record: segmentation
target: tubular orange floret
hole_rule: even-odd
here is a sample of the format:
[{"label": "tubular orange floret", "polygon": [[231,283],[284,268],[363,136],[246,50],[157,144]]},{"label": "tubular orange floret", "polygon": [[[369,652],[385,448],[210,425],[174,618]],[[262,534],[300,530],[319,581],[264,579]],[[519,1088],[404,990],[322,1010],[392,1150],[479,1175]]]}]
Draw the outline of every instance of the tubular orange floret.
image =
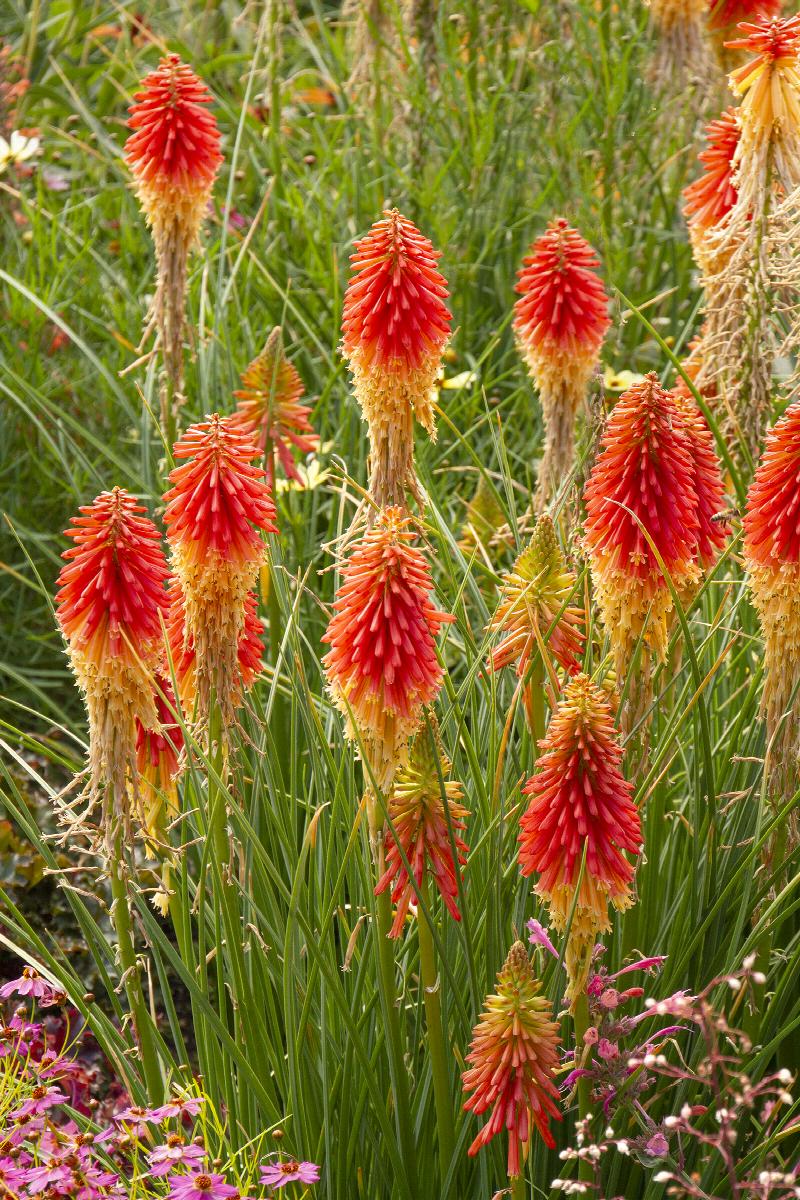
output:
[{"label": "tubular orange floret", "polygon": [[545,428],[545,449],[540,469],[539,504],[544,504],[572,467],[575,418],[599,359],[600,348],[609,325],[607,294],[595,270],[600,262],[589,244],[564,219],[556,219],[533,244],[520,269],[516,289],[521,298],[515,304],[514,326],[521,351],[540,394]]},{"label": "tubular orange floret", "polygon": [[353,273],[344,298],[342,325],[342,348],[352,374],[355,393],[369,427],[372,500],[380,507],[405,503],[407,490],[418,497],[418,486],[413,468],[413,416],[435,438],[433,392],[442,357],[450,333],[451,315],[445,303],[449,291],[437,265],[440,254],[408,219],[392,208],[356,245],[351,264]]},{"label": "tubular orange floret", "polygon": [[659,659],[664,659],[673,606],[671,595],[659,562],[643,530],[648,534],[678,590],[690,594],[700,577],[697,560],[700,525],[692,444],[675,398],[661,387],[654,372],[622,396],[609,417],[599,454],[583,494],[586,510],[585,543],[602,618],[614,648],[616,673],[623,678],[640,634]]},{"label": "tubular orange floret", "polygon": [[[386,868],[375,889],[376,896],[391,886],[391,898],[396,910],[389,937],[400,937],[411,902],[415,902],[416,894],[400,852],[400,846],[411,868],[418,889],[430,874],[453,920],[459,921],[457,867],[466,865],[468,848],[462,837],[468,811],[461,802],[463,794],[460,782],[448,778],[452,766],[438,743],[433,727],[423,727],[414,739],[408,764],[401,768],[395,779],[388,811],[395,832],[387,831],[385,843]],[[451,831],[456,853],[455,859],[451,843]]]},{"label": "tubular orange floret", "polygon": [[442,625],[455,619],[435,607],[430,598],[432,586],[429,568],[421,551],[412,545],[415,536],[409,515],[395,506],[384,511],[373,528],[361,539],[342,568],[342,581],[335,598],[333,615],[323,640],[332,647],[323,660],[333,699],[347,718],[348,737],[360,737],[378,786],[387,787],[407,755],[407,742],[420,726],[424,706],[434,701],[442,682],[442,671],[436,656],[435,640]]},{"label": "tubular orange floret", "polygon": [[[252,463],[261,453],[249,436],[235,427],[230,419],[215,414],[190,428],[174,447],[175,460],[188,460],[169,474],[173,487],[166,495],[165,521],[174,574],[179,584],[184,611],[183,651],[192,655],[191,665],[176,662],[181,698],[196,688],[200,719],[207,719],[212,693],[227,725],[247,683],[240,660],[240,644],[246,626],[250,593],[267,554],[262,535],[277,532],[274,507],[264,471]],[[181,624],[173,611],[169,626],[174,639]]]},{"label": "tubular orange floret", "polygon": [[800,743],[800,721],[792,697],[800,675],[800,493],[796,485],[800,470],[800,402],[791,405],[767,435],[764,451],[748,493],[744,523],[744,558],[754,602],[760,618],[765,641],[765,681],[762,702],[770,742],[777,735],[772,747],[774,767],[773,779],[793,789]]},{"label": "tubular orange floret", "polygon": [[238,402],[231,424],[253,435],[263,454],[270,448],[265,463],[268,481],[274,488],[274,459],[275,453],[287,478],[303,483],[295,464],[292,448],[304,455],[316,451],[320,441],[309,421],[310,407],[299,403],[304,391],[299,373],[284,354],[281,327],[276,327],[270,334],[263,350],[249,365],[241,376],[242,388],[233,393]]},{"label": "tubular orange floret", "polygon": [[716,119],[708,123],[705,131],[707,146],[698,156],[698,161],[702,164],[703,172],[696,180],[684,189],[684,210],[693,240],[721,222],[734,206],[736,199],[733,165],[740,138],[740,127],[736,108],[729,107]]},{"label": "tubular orange floret", "polygon": [[[727,534],[725,524],[715,519],[725,507],[725,488],[720,461],[715,448],[714,439],[703,413],[683,380],[679,379],[672,391],[672,395],[680,411],[684,429],[691,443],[694,488],[697,496],[698,538],[697,552],[700,564],[704,569],[710,567],[715,560],[718,552],[725,544]],[[684,367],[692,378],[692,373],[684,362]]]},{"label": "tubular orange floret", "polygon": [[177,815],[177,780],[179,773],[179,757],[184,745],[183,733],[175,717],[175,698],[170,680],[158,672],[155,676],[153,698],[158,720],[157,727],[148,729],[137,718],[136,731],[136,758],[139,787],[143,808],[145,833],[156,841],[162,840],[165,833],[165,820]]},{"label": "tubular orange floret", "polygon": [[781,7],[781,0],[707,0],[709,13],[708,20],[709,29],[713,31],[725,30],[744,21],[760,17],[765,17],[769,18],[777,16]]},{"label": "tubular orange floret", "polygon": [[[798,186],[797,136],[800,126],[800,14],[786,18],[763,16],[752,22],[743,22],[738,27],[743,36],[725,43],[726,47],[752,53],[755,57],[731,73],[729,80],[733,94],[743,97],[740,112],[743,135],[743,159],[753,143],[774,137],[776,144],[776,164],[783,186]],[[791,162],[786,162],[787,138],[791,146]]]},{"label": "tubular orange floret", "polygon": [[[532,798],[520,822],[519,863],[523,876],[540,875],[534,891],[546,901],[554,927],[563,933],[572,917],[566,963],[569,979],[568,997],[573,1003],[584,989],[596,934],[610,929],[608,903],[621,911],[632,904],[633,867],[621,851],[639,852],[642,842],[639,813],[632,799],[632,787],[621,772],[622,753],[607,696],[584,674],[573,676],[551,720],[534,773],[522,792]],[[585,849],[585,864],[577,899],[575,895]]]},{"label": "tubular orange floret", "polygon": [[166,368],[179,404],[183,373],[182,352],[187,265],[189,252],[198,237],[222,158],[216,118],[205,107],[213,101],[208,89],[186,64],[175,54],[164,57],[157,68],[145,78],[130,107],[128,126],[133,131],[126,144],[125,158],[130,168],[139,202],[152,229],[157,258],[158,278],[152,313],[159,330]]},{"label": "tubular orange floret", "polygon": [[489,655],[488,666],[494,672],[515,661],[520,678],[526,674],[532,657],[539,654],[541,645],[546,644],[557,662],[569,672],[579,669],[584,640],[582,609],[567,603],[575,588],[575,576],[567,567],[563,553],[558,543],[552,519],[543,513],[537,521],[529,543],[503,577],[500,601],[487,631],[506,635]]},{"label": "tubular orange floret", "polygon": [[521,1152],[536,1128],[548,1147],[553,1148],[555,1143],[549,1127],[550,1119],[561,1120],[558,1106],[559,1094],[553,1078],[558,1068],[558,1027],[551,1017],[551,1008],[534,974],[525,946],[519,940],[513,944],[498,976],[495,993],[487,997],[484,1010],[474,1030],[467,1061],[470,1065],[461,1078],[464,1090],[474,1093],[464,1102],[464,1108],[479,1115],[492,1108],[491,1116],[470,1147],[468,1153],[474,1155],[505,1128],[509,1136],[507,1168],[509,1177],[519,1177],[522,1164]]},{"label": "tubular orange floret", "polygon": [[86,703],[89,725],[89,808],[102,796],[105,837],[112,838],[122,820],[127,830],[131,821],[126,799],[126,776],[130,773],[138,803],[136,780],[136,722],[148,729],[158,728],[158,715],[153,699],[153,680],[161,655],[162,638],[161,615],[164,611],[167,568],[158,530],[143,513],[147,510],[123,489],[116,487],[82,508],[65,534],[76,543],[62,555],[67,562],[60,571],[55,613],[67,643],[68,656]]}]

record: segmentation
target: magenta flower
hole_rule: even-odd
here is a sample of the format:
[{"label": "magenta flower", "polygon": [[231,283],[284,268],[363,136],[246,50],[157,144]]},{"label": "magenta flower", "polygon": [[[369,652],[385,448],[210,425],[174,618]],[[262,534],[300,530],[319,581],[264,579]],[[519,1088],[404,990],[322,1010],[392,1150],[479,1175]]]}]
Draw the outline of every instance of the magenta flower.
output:
[{"label": "magenta flower", "polygon": [[203,1097],[190,1097],[174,1096],[163,1105],[152,1110],[152,1115],[159,1123],[166,1120],[185,1116],[194,1117],[200,1112],[204,1102]]},{"label": "magenta flower", "polygon": [[299,1162],[291,1160],[284,1160],[262,1166],[261,1171],[260,1182],[265,1185],[277,1189],[293,1182],[299,1182],[305,1184],[313,1184],[319,1181],[320,1175],[320,1168],[315,1164],[307,1161]]},{"label": "magenta flower", "polygon": [[163,1119],[160,1113],[161,1109],[149,1109],[134,1105],[128,1107],[113,1115],[113,1119],[116,1123],[124,1126],[126,1132],[137,1135],[142,1133],[146,1130],[148,1125],[160,1125]]},{"label": "magenta flower", "polygon": [[53,990],[48,981],[42,977],[34,967],[29,965],[24,968],[20,977],[7,983],[0,988],[0,998],[6,999],[14,995],[25,996],[30,996],[37,999],[49,995]]},{"label": "magenta flower", "polygon": [[167,1179],[170,1185],[169,1200],[239,1200],[239,1190],[226,1183],[222,1175],[198,1172],[186,1175],[172,1175]]},{"label": "magenta flower", "polygon": [[558,953],[548,935],[546,930],[539,921],[532,918],[527,923],[527,927],[529,931],[529,942],[534,945],[539,945],[549,952],[553,957],[558,958]]},{"label": "magenta flower", "polygon": [[176,1166],[180,1164],[189,1168],[198,1168],[205,1158],[206,1153],[203,1147],[194,1143],[186,1143],[177,1133],[169,1136],[165,1143],[156,1147],[150,1154],[148,1159],[152,1176],[161,1176],[169,1173]]},{"label": "magenta flower", "polygon": [[65,1101],[68,1097],[55,1086],[47,1087],[41,1085],[34,1088],[29,1099],[18,1108],[9,1113],[9,1119],[19,1122],[40,1116],[56,1105]]}]

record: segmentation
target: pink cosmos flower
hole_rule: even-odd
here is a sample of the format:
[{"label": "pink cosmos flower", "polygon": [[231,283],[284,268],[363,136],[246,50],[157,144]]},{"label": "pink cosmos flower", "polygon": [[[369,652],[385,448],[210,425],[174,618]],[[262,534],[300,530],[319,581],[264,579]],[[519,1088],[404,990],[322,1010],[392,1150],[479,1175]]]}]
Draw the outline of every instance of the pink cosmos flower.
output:
[{"label": "pink cosmos flower", "polygon": [[46,996],[53,990],[49,982],[41,976],[35,968],[29,965],[23,969],[22,975],[18,978],[8,982],[0,988],[0,998],[6,999],[14,995],[25,996],[30,996],[37,999]]},{"label": "pink cosmos flower", "polygon": [[114,1114],[113,1119],[116,1123],[124,1126],[126,1132],[136,1135],[143,1134],[149,1125],[160,1125],[163,1120],[160,1109],[149,1109],[138,1106],[132,1105]]},{"label": "pink cosmos flower", "polygon": [[152,1110],[153,1119],[157,1119],[159,1123],[166,1120],[185,1116],[194,1117],[199,1113],[204,1103],[204,1098],[198,1097],[174,1096],[163,1105]]},{"label": "pink cosmos flower", "polygon": [[178,1163],[191,1169],[198,1168],[206,1157],[206,1152],[203,1147],[195,1143],[187,1143],[177,1134],[171,1134],[165,1143],[156,1147],[150,1154],[148,1159],[152,1176],[160,1176],[168,1174]]},{"label": "pink cosmos flower", "polygon": [[203,1172],[198,1172],[185,1175],[172,1175],[167,1179],[170,1185],[169,1200],[239,1200],[239,1194],[238,1189],[226,1183],[222,1175]]},{"label": "pink cosmos flower", "polygon": [[299,1182],[305,1184],[312,1184],[318,1182],[320,1177],[320,1168],[315,1164],[307,1161],[299,1162],[291,1160],[284,1160],[262,1166],[261,1170],[260,1183],[276,1189],[293,1182]]},{"label": "pink cosmos flower", "polygon": [[37,1117],[43,1114],[53,1107],[65,1101],[68,1097],[55,1086],[48,1087],[41,1085],[34,1088],[30,1098],[19,1107],[8,1114],[8,1119],[18,1122]]}]

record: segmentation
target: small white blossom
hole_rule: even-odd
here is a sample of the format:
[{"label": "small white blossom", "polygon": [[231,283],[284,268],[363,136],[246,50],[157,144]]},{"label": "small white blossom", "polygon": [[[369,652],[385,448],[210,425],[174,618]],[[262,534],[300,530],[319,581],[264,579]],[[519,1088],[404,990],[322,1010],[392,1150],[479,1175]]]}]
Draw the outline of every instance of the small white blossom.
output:
[{"label": "small white blossom", "polygon": [[616,1145],[617,1150],[622,1154],[627,1156],[630,1152],[628,1142],[624,1139],[617,1142]]},{"label": "small white blossom", "polygon": [[792,1080],[792,1073],[787,1068],[783,1068],[777,1072],[777,1079],[784,1085],[788,1085]]},{"label": "small white blossom", "polygon": [[727,981],[729,986],[731,990],[736,991],[740,990],[741,986],[741,981],[737,978],[733,977],[729,977]]}]

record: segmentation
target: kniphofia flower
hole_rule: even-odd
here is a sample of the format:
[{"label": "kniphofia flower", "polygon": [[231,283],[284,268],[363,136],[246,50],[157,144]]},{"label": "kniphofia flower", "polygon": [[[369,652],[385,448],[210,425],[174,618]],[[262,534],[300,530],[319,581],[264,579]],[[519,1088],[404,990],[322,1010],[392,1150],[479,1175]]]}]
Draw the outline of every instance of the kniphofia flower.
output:
[{"label": "kniphofia flower", "polygon": [[717,265],[716,255],[708,245],[707,233],[719,226],[734,206],[737,194],[734,182],[734,163],[740,139],[740,126],[736,108],[729,107],[716,119],[708,123],[705,132],[707,146],[697,157],[703,169],[699,177],[684,189],[684,209],[695,259],[703,272],[712,272]]},{"label": "kniphofia flower", "polygon": [[[725,489],[720,461],[716,451],[714,439],[705,417],[683,379],[679,377],[672,391],[672,395],[680,411],[683,429],[690,440],[693,470],[693,483],[697,498],[698,537],[697,552],[700,565],[704,568],[710,568],[726,540],[726,525],[719,517],[725,508]],[[693,367],[689,367],[687,374],[692,378]]]},{"label": "kniphofia flower", "polygon": [[162,614],[164,610],[167,567],[158,530],[144,514],[146,509],[122,488],[114,487],[83,508],[65,533],[75,544],[61,556],[66,560],[58,579],[55,614],[65,638],[71,665],[85,700],[89,726],[89,780],[87,792],[90,808],[102,797],[102,822],[107,841],[115,836],[121,822],[127,833],[130,829],[130,806],[127,802],[126,776],[131,778],[137,805],[136,737],[137,721],[147,730],[158,729],[159,719],[153,696],[153,681],[162,653]]},{"label": "kniphofia flower", "polygon": [[797,700],[791,700],[800,678],[800,488],[800,404],[794,402],[767,435],[764,451],[748,493],[744,523],[744,558],[753,600],[759,615],[765,642],[765,680],[762,701],[773,762],[773,781],[792,792],[796,786],[797,763],[800,752],[800,719]]},{"label": "kniphofia flower", "polygon": [[183,334],[188,255],[197,240],[207,210],[215,178],[221,162],[220,137],[215,118],[206,108],[213,100],[206,86],[176,54],[164,56],[157,69],[145,78],[129,109],[128,127],[133,131],[126,144],[125,153],[140,204],[152,231],[157,261],[157,285],[152,316],[158,327],[167,374],[172,385],[174,403],[181,403],[183,371]]},{"label": "kniphofia flower", "polygon": [[177,781],[181,771],[180,754],[184,746],[183,733],[175,715],[176,705],[171,683],[167,676],[156,674],[154,682],[154,701],[159,722],[157,728],[148,730],[137,719],[136,734],[136,757],[138,789],[141,799],[144,832],[148,840],[148,848],[153,855],[165,860],[162,867],[162,887],[154,893],[153,904],[165,916],[168,910],[169,872],[168,824],[178,813]]},{"label": "kniphofia flower", "polygon": [[551,1017],[551,1008],[534,974],[524,943],[515,941],[497,977],[495,992],[487,997],[484,1011],[474,1030],[467,1061],[470,1065],[463,1075],[463,1089],[474,1093],[465,1101],[464,1108],[479,1115],[491,1109],[491,1116],[467,1151],[473,1156],[496,1135],[506,1128],[509,1138],[507,1167],[510,1178],[521,1174],[523,1148],[537,1129],[548,1148],[555,1145],[549,1126],[550,1119],[561,1120],[557,1104],[559,1095],[553,1076],[558,1067],[558,1027]]},{"label": "kniphofia flower", "polygon": [[415,416],[432,438],[436,436],[433,403],[435,384],[443,353],[450,334],[451,315],[446,305],[447,285],[437,266],[440,254],[409,220],[393,208],[374,224],[366,236],[357,242],[351,260],[352,276],[344,298],[342,325],[342,348],[352,374],[354,390],[368,425],[370,444],[370,495],[378,508],[405,504],[407,491],[419,499],[419,489],[413,466],[413,422]]},{"label": "kniphofia flower", "polygon": [[623,678],[640,635],[660,660],[664,659],[673,609],[672,597],[660,564],[641,527],[647,531],[678,591],[689,595],[699,580],[698,549],[700,527],[692,445],[675,398],[661,387],[654,373],[621,397],[609,417],[598,456],[583,494],[586,511],[585,544],[598,603],[614,651],[617,676]]},{"label": "kniphofia flower", "polygon": [[182,662],[177,676],[182,697],[196,688],[199,717],[208,717],[212,695],[226,724],[230,723],[244,683],[240,657],[241,640],[246,628],[249,598],[261,565],[266,561],[265,533],[276,533],[275,510],[263,469],[252,464],[261,455],[257,445],[228,419],[215,414],[189,429],[174,447],[174,459],[184,462],[172,471],[169,478],[173,486],[164,497],[167,504],[164,518],[184,615],[183,649],[194,657],[190,668]]},{"label": "kniphofia flower", "polygon": [[[531,799],[519,825],[519,864],[523,876],[539,875],[534,891],[546,902],[554,928],[563,933],[573,915],[565,960],[569,979],[568,998],[575,1001],[585,984],[596,934],[610,929],[608,904],[622,911],[633,902],[631,887],[633,867],[622,852],[638,853],[642,843],[639,813],[631,798],[632,786],[621,773],[622,752],[607,695],[584,674],[572,677],[549,725],[535,773],[522,790]],[[578,886],[585,849],[585,865]]]},{"label": "kniphofia flower", "polygon": [[[399,938],[410,904],[416,902],[416,893],[399,850],[400,846],[410,866],[418,889],[431,876],[452,918],[459,922],[457,868],[466,864],[468,848],[462,837],[468,812],[461,802],[463,793],[460,783],[449,778],[451,765],[439,746],[434,727],[425,726],[415,737],[408,762],[397,774],[387,810],[395,831],[387,830],[385,842],[386,868],[375,889],[376,895],[391,887],[391,896],[396,912],[389,936]],[[454,859],[451,832],[457,860]]]},{"label": "kniphofia flower", "polygon": [[270,334],[263,350],[249,365],[241,376],[242,387],[233,393],[238,402],[233,424],[252,435],[263,453],[268,451],[265,463],[269,485],[274,488],[274,461],[276,455],[286,477],[302,485],[303,481],[295,464],[293,450],[306,455],[319,447],[319,438],[314,432],[309,421],[310,408],[299,402],[303,394],[303,385],[298,372],[285,355],[280,327],[276,327]]},{"label": "kniphofia flower", "polygon": [[458,545],[467,557],[477,549],[485,555],[493,538],[503,526],[507,524],[506,515],[498,499],[486,482],[485,476],[480,474],[474,494],[467,504],[465,518],[460,531]]},{"label": "kniphofia flower", "polygon": [[568,568],[550,516],[543,513],[537,521],[529,543],[503,578],[500,600],[487,632],[505,635],[489,656],[489,666],[495,671],[516,662],[517,675],[524,678],[533,657],[540,655],[544,646],[566,671],[578,670],[583,647],[583,610],[568,602],[575,589],[576,578]]},{"label": "kniphofia flower", "polygon": [[545,233],[534,242],[519,271],[515,290],[521,295],[515,306],[514,326],[521,352],[540,395],[545,431],[544,453],[539,470],[538,503],[543,505],[554,491],[561,487],[573,464],[575,420],[591,377],[598,364],[601,345],[609,325],[607,295],[595,268],[600,265],[596,254],[580,234],[561,218],[552,222]]},{"label": "kniphofia flower", "polygon": [[373,528],[363,536],[342,568],[342,580],[334,601],[334,612],[323,640],[332,647],[323,660],[333,699],[347,719],[348,736],[360,738],[378,786],[386,787],[405,758],[407,741],[420,727],[424,706],[432,703],[440,689],[443,673],[436,656],[436,639],[442,625],[455,618],[437,609],[430,598],[432,585],[429,567],[421,550],[412,545],[415,536],[409,515],[396,506],[383,511]]},{"label": "kniphofia flower", "polygon": [[662,87],[683,88],[692,83],[705,85],[709,77],[711,64],[704,35],[706,20],[707,0],[650,0],[649,5],[652,19],[658,34],[657,52],[654,73],[657,84]]},{"label": "kniphofia flower", "polygon": [[714,31],[730,29],[741,22],[750,21],[759,17],[775,18],[779,13],[781,6],[781,0],[707,0],[709,28]]}]

